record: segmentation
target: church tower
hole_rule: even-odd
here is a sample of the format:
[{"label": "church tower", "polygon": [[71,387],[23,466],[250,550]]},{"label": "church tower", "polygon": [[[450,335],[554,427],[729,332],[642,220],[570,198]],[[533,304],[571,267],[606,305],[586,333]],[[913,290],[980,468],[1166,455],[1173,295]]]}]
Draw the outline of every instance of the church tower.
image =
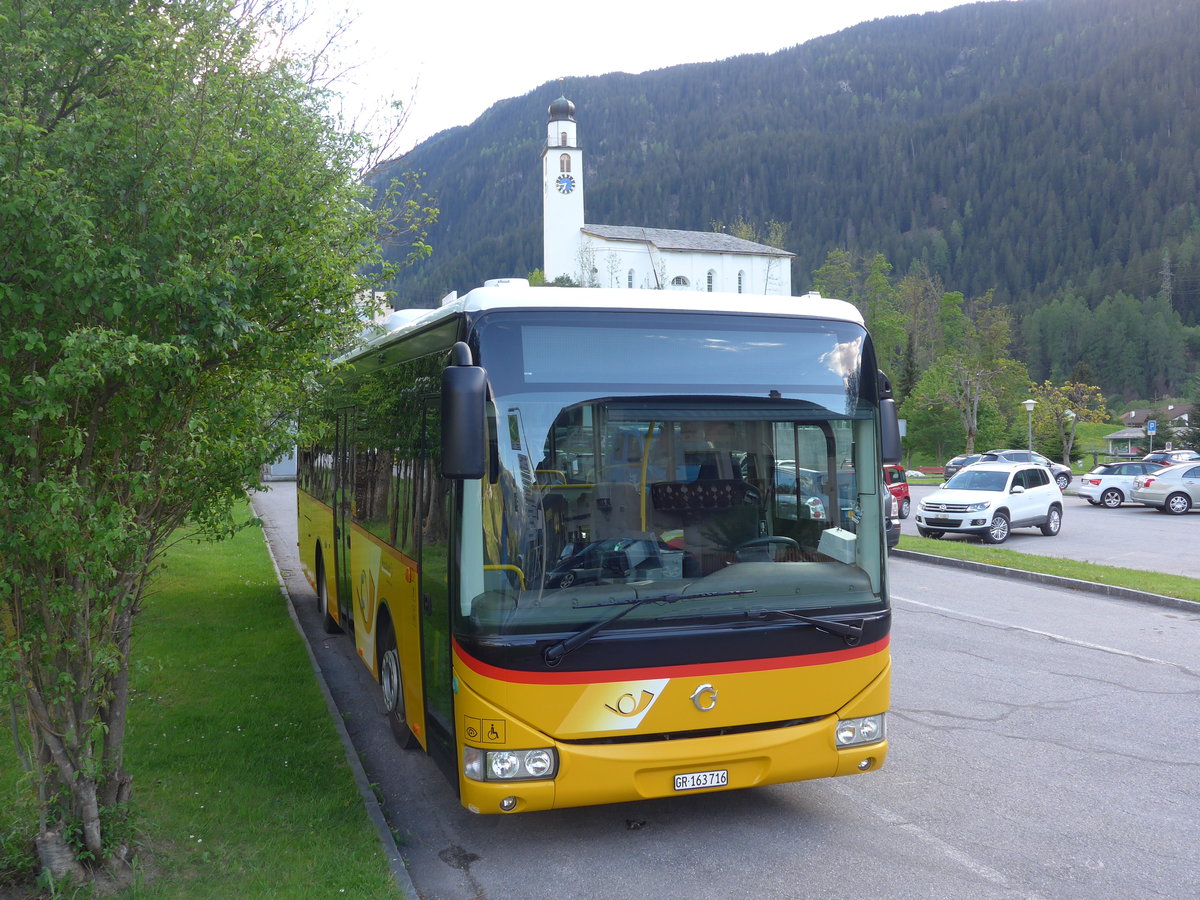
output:
[{"label": "church tower", "polygon": [[579,283],[581,279],[580,253],[584,215],[582,151],[578,145],[573,103],[561,96],[549,106],[546,144],[543,151],[543,242],[544,256],[543,269],[547,282],[565,274]]}]

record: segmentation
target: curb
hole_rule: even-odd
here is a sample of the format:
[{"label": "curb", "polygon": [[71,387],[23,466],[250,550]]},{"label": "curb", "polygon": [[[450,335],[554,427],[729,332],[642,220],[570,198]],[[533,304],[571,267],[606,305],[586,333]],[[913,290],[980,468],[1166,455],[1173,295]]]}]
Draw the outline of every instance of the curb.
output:
[{"label": "curb", "polygon": [[1000,577],[1005,577],[1070,590],[1100,594],[1109,597],[1192,611],[1200,610],[1200,603],[1182,599],[1098,583],[980,563],[895,548],[890,551],[892,557],[915,561],[948,566]]},{"label": "curb", "polygon": [[404,898],[415,898],[419,896],[376,796],[371,786],[319,664],[296,613],[293,603],[264,527],[262,527],[264,542],[290,617],[304,645],[334,726],[343,745],[347,761],[368,816],[377,832],[397,886]]}]

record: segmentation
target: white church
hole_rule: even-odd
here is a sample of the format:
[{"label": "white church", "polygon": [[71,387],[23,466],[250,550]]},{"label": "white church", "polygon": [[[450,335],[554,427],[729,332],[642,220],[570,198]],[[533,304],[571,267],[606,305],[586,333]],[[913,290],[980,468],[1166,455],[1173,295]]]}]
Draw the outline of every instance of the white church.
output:
[{"label": "white church", "polygon": [[641,227],[585,224],[583,151],[578,141],[574,104],[562,96],[550,104],[546,145],[543,152],[544,274],[548,282],[564,275],[582,286],[707,291],[790,296],[792,253],[718,232],[701,232]]}]

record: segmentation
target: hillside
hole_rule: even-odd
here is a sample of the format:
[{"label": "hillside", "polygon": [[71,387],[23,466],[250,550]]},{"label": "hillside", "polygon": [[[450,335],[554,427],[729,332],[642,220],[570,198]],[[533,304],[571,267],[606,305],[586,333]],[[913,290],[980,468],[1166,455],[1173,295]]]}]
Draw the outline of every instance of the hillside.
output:
[{"label": "hillside", "polygon": [[[1068,292],[1090,308],[1123,291],[1141,300],[1170,285],[1170,300],[1186,326],[1200,323],[1200,219],[1196,203],[1200,157],[1200,5],[1193,0],[1025,0],[973,4],[944,12],[879,20],[782,51],[631,75],[568,79],[565,92],[575,102],[586,165],[588,222],[708,230],[714,221],[786,222],[786,249],[795,252],[793,292],[803,292],[831,248],[884,253],[900,273],[918,259],[952,288],[973,297],[991,290],[1021,318]],[[429,306],[449,290],[465,290],[490,277],[525,274],[541,265],[540,155],[547,106],[559,93],[557,82],[495,105],[475,122],[431,137],[397,165],[426,173],[423,182],[442,210],[431,238],[433,257],[401,275],[395,285],[400,306]]]}]

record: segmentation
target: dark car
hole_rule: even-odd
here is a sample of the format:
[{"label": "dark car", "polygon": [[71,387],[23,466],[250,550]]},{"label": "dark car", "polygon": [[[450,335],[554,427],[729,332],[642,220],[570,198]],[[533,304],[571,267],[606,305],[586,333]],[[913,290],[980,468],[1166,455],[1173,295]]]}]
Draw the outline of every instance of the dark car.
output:
[{"label": "dark car", "polygon": [[980,461],[995,462],[1031,462],[1049,468],[1060,490],[1066,490],[1072,479],[1072,471],[1070,467],[1052,461],[1040,453],[1017,449],[999,449],[985,452],[981,457]]},{"label": "dark car", "polygon": [[947,480],[955,475],[960,470],[981,460],[981,454],[971,454],[969,455],[959,455],[954,457],[945,464],[944,471],[944,478]]}]

